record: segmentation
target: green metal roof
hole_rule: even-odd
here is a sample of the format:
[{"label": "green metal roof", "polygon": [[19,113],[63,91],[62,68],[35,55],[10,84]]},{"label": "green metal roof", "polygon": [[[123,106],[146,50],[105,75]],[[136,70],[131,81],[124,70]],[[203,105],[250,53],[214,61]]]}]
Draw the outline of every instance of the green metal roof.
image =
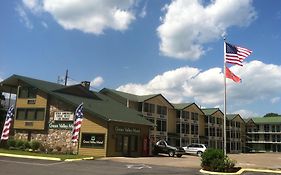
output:
[{"label": "green metal roof", "polygon": [[281,116],[279,117],[256,117],[251,119],[255,122],[253,123],[260,124],[268,124],[277,123],[281,123]]},{"label": "green metal roof", "polygon": [[159,95],[161,94],[141,95],[143,96],[141,96],[128,93],[120,91],[115,90],[113,89],[105,88],[100,91],[101,92],[105,92],[105,91],[113,93],[119,96],[129,100],[139,102],[143,102]]},{"label": "green metal roof", "polygon": [[175,109],[181,110],[186,108],[195,103],[180,103],[178,104],[171,104],[173,105]]},{"label": "green metal roof", "polygon": [[228,120],[232,120],[240,114],[227,114],[226,116]]},{"label": "green metal roof", "polygon": [[202,109],[203,113],[208,116],[212,115],[213,114],[218,111],[220,111],[220,109],[218,108],[204,108],[206,109]]},{"label": "green metal roof", "polygon": [[[99,98],[92,98],[70,94],[68,93],[64,93],[64,90],[68,88],[62,85],[50,82],[40,80],[22,76],[17,75],[14,75],[0,83],[6,85],[16,85],[18,81],[16,80],[20,80],[26,83],[43,91],[48,94],[65,102],[73,106],[73,107],[77,106],[83,102],[85,111],[91,114],[107,121],[112,121],[132,123],[137,124],[150,125],[152,126],[153,124],[141,116],[139,112],[128,108],[106,96],[100,93],[89,91],[87,93],[93,93],[93,96]],[[81,86],[83,89],[82,85]]]}]

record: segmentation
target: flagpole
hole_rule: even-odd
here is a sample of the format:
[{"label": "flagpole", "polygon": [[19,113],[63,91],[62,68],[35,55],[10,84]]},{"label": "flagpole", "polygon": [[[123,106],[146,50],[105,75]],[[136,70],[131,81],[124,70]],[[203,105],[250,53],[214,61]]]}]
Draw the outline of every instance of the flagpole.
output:
[{"label": "flagpole", "polygon": [[226,39],[224,36],[224,123],[223,125],[224,135],[223,139],[224,137],[223,145],[224,143],[224,155],[226,155],[226,60],[225,56],[226,50],[226,45],[225,41]]}]

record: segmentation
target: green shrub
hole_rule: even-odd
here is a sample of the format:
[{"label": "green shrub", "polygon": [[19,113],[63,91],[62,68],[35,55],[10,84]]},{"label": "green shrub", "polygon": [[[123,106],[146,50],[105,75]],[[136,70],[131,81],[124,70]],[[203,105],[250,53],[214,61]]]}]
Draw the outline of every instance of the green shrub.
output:
[{"label": "green shrub", "polygon": [[24,141],[23,147],[25,148],[23,149],[30,149],[31,147],[29,142],[28,141]]},{"label": "green shrub", "polygon": [[214,149],[207,149],[203,154],[201,158],[201,165],[204,170],[219,172],[230,172],[234,171],[235,167],[235,162],[231,160],[226,156],[224,154],[222,150]]},{"label": "green shrub", "polygon": [[22,140],[16,140],[15,147],[18,149],[24,149],[24,141]]},{"label": "green shrub", "polygon": [[16,141],[13,139],[9,139],[7,142],[8,149],[9,148],[17,146],[16,145]]},{"label": "green shrub", "polygon": [[34,151],[39,149],[41,145],[41,143],[39,141],[33,140],[30,142],[31,149],[34,150]]}]

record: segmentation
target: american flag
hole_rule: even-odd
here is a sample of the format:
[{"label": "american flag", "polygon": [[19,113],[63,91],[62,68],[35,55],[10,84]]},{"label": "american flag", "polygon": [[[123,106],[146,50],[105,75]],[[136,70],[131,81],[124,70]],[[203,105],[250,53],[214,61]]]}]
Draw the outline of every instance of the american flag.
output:
[{"label": "american flag", "polygon": [[252,51],[246,48],[241,47],[232,45],[228,43],[225,43],[226,49],[225,57],[226,61],[226,63],[235,64],[241,66],[243,66],[242,63],[245,58],[249,56],[252,52]]},{"label": "american flag", "polygon": [[3,128],[1,138],[1,140],[8,140],[9,136],[10,129],[12,122],[14,114],[14,106],[11,106],[8,110]]},{"label": "american flag", "polygon": [[77,108],[75,112],[75,117],[73,129],[72,134],[72,138],[71,140],[73,143],[78,142],[79,134],[83,118],[83,103],[81,103]]}]

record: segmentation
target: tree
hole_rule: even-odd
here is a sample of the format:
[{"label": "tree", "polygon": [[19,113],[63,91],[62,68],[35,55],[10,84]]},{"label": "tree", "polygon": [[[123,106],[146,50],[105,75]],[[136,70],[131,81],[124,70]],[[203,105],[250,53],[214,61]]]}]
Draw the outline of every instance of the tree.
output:
[{"label": "tree", "polygon": [[265,117],[281,117],[279,114],[275,113],[268,113],[263,116]]}]

